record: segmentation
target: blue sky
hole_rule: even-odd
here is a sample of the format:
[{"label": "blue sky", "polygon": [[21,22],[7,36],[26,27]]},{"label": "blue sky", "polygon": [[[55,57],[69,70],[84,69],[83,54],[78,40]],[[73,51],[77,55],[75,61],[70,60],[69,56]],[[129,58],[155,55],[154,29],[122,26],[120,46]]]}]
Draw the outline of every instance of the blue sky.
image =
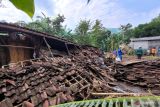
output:
[{"label": "blue sky", "polygon": [[[138,24],[150,22],[149,21],[160,14],[160,1],[158,0],[91,0],[91,1],[87,6],[87,4],[86,0],[35,0],[35,5],[36,9],[34,17],[35,16],[42,15],[41,12],[45,13],[46,15],[47,16],[55,18],[57,14],[63,14],[66,18],[64,25],[66,25],[70,28],[74,28],[78,23],[81,19],[89,19],[93,20],[100,19],[105,27],[118,28],[121,24],[125,24],[130,23],[134,26],[137,26]],[[35,18],[31,19],[24,13],[19,10],[18,10],[7,0],[2,0],[2,4],[6,7],[0,8],[0,20],[5,20],[9,22],[15,22],[21,20],[28,22],[36,19]]]},{"label": "blue sky", "polygon": [[123,0],[119,1],[119,4],[123,7],[127,9],[127,8],[136,12],[140,12],[149,11],[155,8],[156,8],[160,7],[160,1],[158,0]]}]

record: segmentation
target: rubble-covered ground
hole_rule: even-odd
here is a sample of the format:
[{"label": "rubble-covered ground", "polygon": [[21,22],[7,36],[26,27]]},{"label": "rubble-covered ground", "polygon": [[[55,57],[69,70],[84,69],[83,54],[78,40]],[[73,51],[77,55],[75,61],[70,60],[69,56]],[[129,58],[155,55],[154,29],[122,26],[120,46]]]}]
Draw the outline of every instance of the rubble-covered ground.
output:
[{"label": "rubble-covered ground", "polygon": [[31,61],[26,61],[14,67],[10,68],[4,68],[0,70],[0,107],[22,107],[20,106],[27,107],[47,107],[51,105],[55,105],[76,100],[93,99],[107,97],[105,96],[98,96],[92,93],[151,93],[156,95],[160,95],[160,81],[159,77],[160,69],[160,60],[126,64],[127,65],[117,64],[113,63],[112,60],[106,59],[104,58],[102,53],[98,49],[91,47],[86,47],[77,51],[71,52],[71,56],[61,56],[52,58],[42,59]]}]

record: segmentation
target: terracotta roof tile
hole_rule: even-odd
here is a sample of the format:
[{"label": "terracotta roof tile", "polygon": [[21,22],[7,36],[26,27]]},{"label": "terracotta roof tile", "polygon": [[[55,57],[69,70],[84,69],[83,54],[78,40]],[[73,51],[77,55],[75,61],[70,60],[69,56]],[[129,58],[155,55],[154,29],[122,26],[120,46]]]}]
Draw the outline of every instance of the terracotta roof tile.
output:
[{"label": "terracotta roof tile", "polygon": [[8,98],[4,99],[4,100],[0,102],[0,107],[13,107],[11,100]]},{"label": "terracotta roof tile", "polygon": [[[117,65],[118,69],[118,73],[115,75],[111,72],[107,69],[104,69],[97,65],[91,62],[87,62],[84,57],[78,54],[77,56],[67,57],[55,57],[53,61],[47,61],[49,62],[42,61],[41,63],[37,63],[32,62],[32,65],[22,67],[22,70],[18,71],[4,69],[0,71],[0,96],[2,96],[0,101],[0,105],[4,105],[2,107],[12,107],[24,105],[22,106],[27,107],[46,107],[49,105],[54,105],[71,101],[76,100],[81,100],[85,98],[91,98],[90,91],[103,92],[116,92],[111,88],[117,85],[117,81],[115,79],[121,80],[126,79],[127,81],[127,77],[131,77],[128,75],[135,75],[134,78],[128,78],[130,83],[133,79],[136,80],[144,80],[140,82],[147,87],[147,83],[145,78],[140,77],[140,75],[146,77],[143,75],[155,75],[157,78],[149,82],[155,82],[159,76],[156,73],[156,72],[148,71],[148,74],[144,72],[146,68],[142,69],[139,64],[138,69],[140,69],[140,72],[137,70],[131,73],[129,70],[136,70],[129,67],[124,68],[124,65]],[[151,91],[158,93],[159,87],[158,85],[156,89],[151,88]],[[8,106],[6,102],[9,102],[10,105]],[[140,64],[144,66],[148,64]],[[139,85],[141,88],[141,84],[136,84]],[[85,53],[89,53],[86,50]],[[152,64],[147,67],[152,66],[153,68]],[[97,82],[93,82],[94,79]],[[98,83],[95,85],[92,83]],[[129,92],[133,92],[130,89]],[[89,57],[90,61],[92,59]],[[127,73],[124,75],[125,71]],[[136,65],[133,66],[136,68]],[[113,75],[115,76],[113,79]],[[111,68],[114,70],[116,69]]]}]

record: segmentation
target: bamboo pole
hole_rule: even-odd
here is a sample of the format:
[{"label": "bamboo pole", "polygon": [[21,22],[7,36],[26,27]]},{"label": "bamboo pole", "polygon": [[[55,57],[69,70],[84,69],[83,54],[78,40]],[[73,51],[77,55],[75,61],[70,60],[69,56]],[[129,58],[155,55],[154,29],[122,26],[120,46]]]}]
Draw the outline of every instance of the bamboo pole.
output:
[{"label": "bamboo pole", "polygon": [[67,44],[65,42],[66,51],[67,49],[67,54],[70,55],[70,54]]},{"label": "bamboo pole", "polygon": [[125,95],[138,96],[151,95],[153,94],[149,93],[91,93],[92,95],[97,96],[101,96],[114,95]]},{"label": "bamboo pole", "polygon": [[50,52],[52,59],[54,57],[52,52],[51,49],[51,48],[47,41],[45,37],[43,38],[48,48],[48,49]]}]

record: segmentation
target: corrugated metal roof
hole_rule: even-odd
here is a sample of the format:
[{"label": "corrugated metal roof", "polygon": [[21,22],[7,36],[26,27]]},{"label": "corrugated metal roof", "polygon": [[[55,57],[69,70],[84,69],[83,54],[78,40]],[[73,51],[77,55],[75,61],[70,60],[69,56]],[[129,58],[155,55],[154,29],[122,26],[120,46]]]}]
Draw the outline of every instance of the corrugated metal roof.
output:
[{"label": "corrugated metal roof", "polygon": [[131,38],[132,43],[133,42],[136,41],[147,41],[156,40],[160,40],[160,36],[155,36],[153,37],[149,37],[137,38]]}]

